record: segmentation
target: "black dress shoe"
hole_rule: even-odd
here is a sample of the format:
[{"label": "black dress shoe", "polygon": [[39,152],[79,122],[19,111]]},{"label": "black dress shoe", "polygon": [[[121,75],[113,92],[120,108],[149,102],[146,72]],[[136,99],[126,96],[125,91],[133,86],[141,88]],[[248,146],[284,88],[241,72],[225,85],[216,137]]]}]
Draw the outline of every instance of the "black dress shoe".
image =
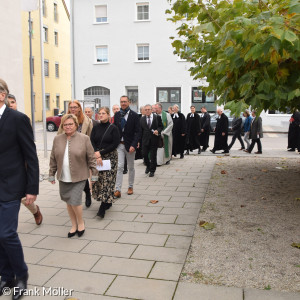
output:
[{"label": "black dress shoe", "polygon": [[104,218],[105,214],[105,212],[106,204],[103,202],[102,202],[98,211],[97,216],[101,217],[99,218]]},{"label": "black dress shoe", "polygon": [[184,155],[182,153],[180,156],[180,159],[183,159],[184,157]]},{"label": "black dress shoe", "polygon": [[13,300],[17,300],[21,298],[26,291],[27,289],[27,285],[28,277],[29,277],[28,273],[22,278],[17,278],[15,283],[14,292],[12,298]]},{"label": "black dress shoe", "polygon": [[154,172],[150,172],[149,177],[154,177]]},{"label": "black dress shoe", "polygon": [[201,154],[201,149],[199,149],[198,152],[198,154]]},{"label": "black dress shoe", "polygon": [[170,160],[166,162],[166,165],[169,165],[170,164]]},{"label": "black dress shoe", "polygon": [[85,205],[86,207],[90,207],[91,205],[91,194],[89,190],[87,193],[86,191],[86,196]]},{"label": "black dress shoe", "polygon": [[292,148],[286,151],[292,152],[295,152],[295,148]]},{"label": "black dress shoe", "polygon": [[112,207],[112,203],[105,203],[105,210],[107,210]]},{"label": "black dress shoe", "polygon": [[145,174],[148,174],[150,171],[151,170],[147,167],[145,171]]},{"label": "black dress shoe", "polygon": [[[189,155],[189,150],[187,150],[185,154],[185,155]],[[191,150],[191,152],[192,152],[192,151]]]},{"label": "black dress shoe", "polygon": [[70,233],[72,232],[68,232],[68,238],[74,237],[76,235],[77,231],[74,232]]},{"label": "black dress shoe", "polygon": [[5,280],[7,281],[1,280],[0,283],[0,296],[4,295],[3,294],[3,291],[7,291],[8,288],[10,288],[10,289],[14,287],[15,285],[15,280],[13,279],[9,279],[11,280]]},{"label": "black dress shoe", "polygon": [[128,173],[128,170],[124,170],[123,173],[124,175]]},{"label": "black dress shoe", "polygon": [[215,154],[215,150],[214,151],[213,149],[209,151],[212,152],[214,154]]}]

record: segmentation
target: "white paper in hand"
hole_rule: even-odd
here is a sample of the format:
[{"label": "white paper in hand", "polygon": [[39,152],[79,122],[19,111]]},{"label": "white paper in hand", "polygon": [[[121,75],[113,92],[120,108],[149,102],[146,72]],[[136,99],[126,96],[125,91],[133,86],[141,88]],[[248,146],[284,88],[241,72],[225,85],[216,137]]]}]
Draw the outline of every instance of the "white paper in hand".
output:
[{"label": "white paper in hand", "polygon": [[96,167],[98,171],[106,171],[111,170],[111,164],[110,160],[104,160],[102,161],[103,165],[101,166],[102,165],[97,165]]}]

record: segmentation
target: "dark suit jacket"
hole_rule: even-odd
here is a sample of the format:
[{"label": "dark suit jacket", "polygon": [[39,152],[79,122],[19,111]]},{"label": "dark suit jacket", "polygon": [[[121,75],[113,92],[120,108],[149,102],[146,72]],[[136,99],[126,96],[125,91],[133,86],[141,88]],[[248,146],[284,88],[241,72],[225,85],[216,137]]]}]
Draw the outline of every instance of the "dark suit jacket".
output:
[{"label": "dark suit jacket", "polygon": [[6,107],[0,121],[0,202],[5,202],[19,200],[27,194],[37,195],[39,191],[39,168],[38,161],[32,128],[28,117],[24,114]]},{"label": "dark suit jacket", "polygon": [[205,130],[204,131],[209,133],[210,131],[210,126],[211,128],[210,121],[211,118],[208,112],[206,112],[201,119],[201,128]]},{"label": "dark suit jacket", "polygon": [[[140,122],[142,130],[142,144],[143,146],[147,146],[151,145],[155,147],[157,147],[161,132],[163,130],[163,126],[161,117],[155,114],[153,114],[153,118],[150,130],[147,123],[147,118],[146,116],[142,116]],[[159,136],[154,135],[152,131],[152,130],[156,130],[159,132]]]},{"label": "dark suit jacket", "polygon": [[260,138],[264,138],[263,137],[262,120],[261,117],[256,117],[251,123],[250,133],[249,138],[252,139],[256,139],[258,138],[257,136],[259,133],[259,138]]},{"label": "dark suit jacket", "polygon": [[141,133],[141,129],[139,119],[139,117],[137,113],[131,110],[130,109],[126,124],[124,128],[124,131],[122,133],[121,124],[121,114],[122,113],[118,112],[114,115],[114,124],[118,127],[121,139],[123,136],[124,140],[125,149],[128,151],[131,146],[137,149],[137,145],[139,141]]},{"label": "dark suit jacket", "polygon": [[242,131],[242,118],[237,118],[235,117],[232,122],[232,131],[235,133],[241,133]]}]

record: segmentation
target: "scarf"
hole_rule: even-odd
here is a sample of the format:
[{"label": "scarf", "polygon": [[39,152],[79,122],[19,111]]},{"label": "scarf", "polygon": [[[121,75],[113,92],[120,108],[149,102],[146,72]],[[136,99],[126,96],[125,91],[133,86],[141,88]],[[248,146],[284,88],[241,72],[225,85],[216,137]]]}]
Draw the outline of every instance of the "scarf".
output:
[{"label": "scarf", "polygon": [[128,106],[125,110],[121,109],[120,108],[121,120],[121,124],[120,124],[121,126],[122,132],[125,126],[127,121],[126,122],[125,116],[128,112],[130,109]]},{"label": "scarf", "polygon": [[[169,143],[168,145],[169,137],[166,135],[164,135],[164,151],[166,159],[168,156],[169,158]],[[164,111],[162,111],[162,121],[164,130],[166,128],[168,124],[167,117],[167,113]]]}]

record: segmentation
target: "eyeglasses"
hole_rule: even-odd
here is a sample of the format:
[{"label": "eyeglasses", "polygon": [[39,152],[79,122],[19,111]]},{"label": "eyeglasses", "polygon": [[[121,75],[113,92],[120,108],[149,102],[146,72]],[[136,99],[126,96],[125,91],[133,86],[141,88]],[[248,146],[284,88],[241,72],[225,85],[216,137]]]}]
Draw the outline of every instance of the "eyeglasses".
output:
[{"label": "eyeglasses", "polygon": [[76,106],[71,106],[68,108],[73,109],[78,109],[80,107]]},{"label": "eyeglasses", "polygon": [[66,123],[68,124],[63,124],[64,127],[70,127],[76,124],[74,123]]}]

